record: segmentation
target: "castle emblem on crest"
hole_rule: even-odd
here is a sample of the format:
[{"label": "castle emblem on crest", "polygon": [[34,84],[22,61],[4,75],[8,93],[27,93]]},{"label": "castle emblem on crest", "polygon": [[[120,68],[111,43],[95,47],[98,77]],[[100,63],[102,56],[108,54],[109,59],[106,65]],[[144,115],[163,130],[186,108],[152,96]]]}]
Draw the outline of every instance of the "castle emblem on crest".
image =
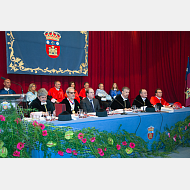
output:
[{"label": "castle emblem on crest", "polygon": [[49,57],[53,58],[57,58],[60,54],[60,46],[59,41],[61,37],[61,35],[57,32],[52,31],[52,32],[45,31],[44,34],[44,35],[46,38],[46,52]]},{"label": "castle emblem on crest", "polygon": [[152,126],[148,127],[148,138],[150,141],[153,137],[154,133],[154,128],[155,127]]}]

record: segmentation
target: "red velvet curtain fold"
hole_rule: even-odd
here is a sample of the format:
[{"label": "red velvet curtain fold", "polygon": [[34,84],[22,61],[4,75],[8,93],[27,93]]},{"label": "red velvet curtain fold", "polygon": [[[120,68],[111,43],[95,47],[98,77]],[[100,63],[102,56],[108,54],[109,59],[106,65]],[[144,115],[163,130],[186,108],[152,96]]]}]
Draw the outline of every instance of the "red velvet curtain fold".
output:
[{"label": "red velvet curtain fold", "polygon": [[[29,84],[33,82],[37,84],[37,89],[43,87],[49,90],[54,84],[55,79],[61,81],[63,90],[65,91],[70,81],[75,81],[78,93],[82,87],[84,82],[88,81],[93,89],[96,90],[100,82],[104,83],[105,89],[108,94],[113,82],[117,83],[120,90],[121,90],[123,86],[127,86],[131,89],[130,98],[131,103],[138,93],[139,89],[144,88],[148,90],[148,99],[153,95],[156,88],[161,88],[163,92],[163,97],[166,101],[171,102],[180,101],[184,106],[184,99],[185,73],[187,64],[187,60],[190,53],[190,31],[109,31],[90,31],[89,34],[88,60],[89,66],[89,72],[87,77],[72,77],[27,75],[7,74],[6,63],[6,49],[5,32],[0,30],[0,63],[1,67],[0,72],[0,77],[2,76],[10,79],[22,85],[25,93],[27,92]],[[14,84],[12,84],[12,89],[21,94],[21,90]],[[3,88],[3,80],[0,78],[0,88]]]}]

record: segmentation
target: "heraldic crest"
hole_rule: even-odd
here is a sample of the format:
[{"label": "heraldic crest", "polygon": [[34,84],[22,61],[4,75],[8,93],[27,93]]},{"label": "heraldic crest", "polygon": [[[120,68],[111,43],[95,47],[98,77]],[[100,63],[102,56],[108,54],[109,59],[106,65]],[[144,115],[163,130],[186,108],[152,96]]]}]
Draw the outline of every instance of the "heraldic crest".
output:
[{"label": "heraldic crest", "polygon": [[61,35],[57,32],[52,31],[52,32],[45,31],[44,34],[44,35],[46,38],[46,52],[49,57],[53,58],[57,58],[60,54],[60,46],[59,41],[61,37]]}]

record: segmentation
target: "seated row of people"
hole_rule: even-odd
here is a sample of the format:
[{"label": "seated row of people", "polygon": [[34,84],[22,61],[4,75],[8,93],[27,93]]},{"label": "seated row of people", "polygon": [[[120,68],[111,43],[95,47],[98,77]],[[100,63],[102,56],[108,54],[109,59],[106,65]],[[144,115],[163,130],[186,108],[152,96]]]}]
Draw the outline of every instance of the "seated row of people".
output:
[{"label": "seated row of people", "polygon": [[[99,101],[94,97],[104,97],[108,95],[104,90],[103,82],[99,84],[99,89],[96,90],[96,94],[94,96],[94,90],[91,88],[89,88],[89,83],[87,82],[84,83],[84,88],[78,93],[75,88],[75,84],[73,81],[69,83],[69,88],[67,88],[66,93],[63,92],[60,81],[55,81],[54,85],[55,86],[48,91],[43,88],[36,92],[36,86],[33,82],[29,86],[27,94],[27,101],[32,102],[30,107],[35,108],[41,111],[46,111],[47,108],[49,111],[53,111],[55,103],[66,104],[66,110],[71,113],[76,112],[81,108],[86,112],[90,112],[97,111],[101,106]],[[119,90],[116,83],[113,83],[112,90],[111,88],[110,93],[114,99],[110,102],[109,106],[113,109],[130,109],[131,105],[128,97],[131,90],[127,87],[123,87],[121,93]],[[141,89],[138,96],[134,100],[132,104],[139,108],[142,106],[151,106],[160,103],[165,106],[169,106],[169,103],[165,101],[162,97],[162,92],[159,87],[155,92],[155,96],[151,96],[150,102],[147,97],[147,93],[146,89]],[[6,93],[4,94],[11,93],[15,93],[10,89],[11,83],[10,79],[6,79],[4,82],[4,89],[0,89],[0,93]]]}]

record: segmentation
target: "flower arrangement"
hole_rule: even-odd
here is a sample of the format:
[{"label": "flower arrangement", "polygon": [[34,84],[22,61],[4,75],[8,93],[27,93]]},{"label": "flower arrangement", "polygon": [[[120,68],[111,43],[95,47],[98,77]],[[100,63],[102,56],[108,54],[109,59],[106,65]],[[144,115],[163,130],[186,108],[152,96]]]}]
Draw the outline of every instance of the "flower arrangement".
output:
[{"label": "flower arrangement", "polygon": [[[129,133],[124,130],[120,130],[116,133],[98,130],[93,127],[85,128],[81,130],[75,130],[70,127],[57,127],[50,124],[43,124],[36,121],[30,122],[22,121],[19,114],[16,110],[12,109],[11,111],[1,113],[0,118],[0,157],[15,158],[32,158],[32,150],[43,151],[44,158],[53,156],[51,154],[56,154],[62,157],[66,155],[77,158],[93,157],[98,158],[111,158],[115,157],[124,158],[150,157],[157,156],[167,156],[168,153],[175,149],[177,145],[189,146],[190,134],[189,135],[190,125],[190,117],[186,117],[185,121],[176,123],[176,125],[170,128],[165,127],[165,132],[161,133],[157,132],[155,134],[160,136],[159,141],[152,143],[152,151],[148,151],[148,143],[143,140],[142,138],[137,136],[133,133]],[[158,149],[164,148],[165,152],[160,153]]]}]

